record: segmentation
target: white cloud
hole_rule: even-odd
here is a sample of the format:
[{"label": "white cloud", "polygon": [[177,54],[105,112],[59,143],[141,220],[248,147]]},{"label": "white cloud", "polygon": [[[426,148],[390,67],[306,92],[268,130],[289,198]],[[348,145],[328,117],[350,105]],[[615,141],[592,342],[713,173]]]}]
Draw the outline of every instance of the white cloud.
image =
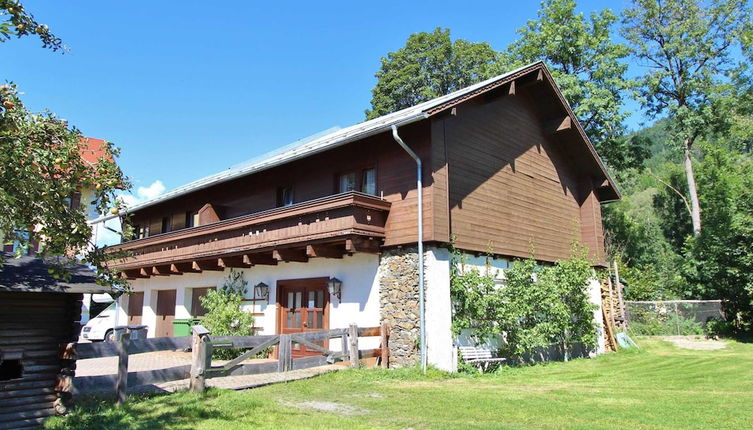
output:
[{"label": "white cloud", "polygon": [[164,193],[166,189],[164,185],[160,180],[157,180],[147,187],[141,186],[137,188],[135,195],[131,194],[122,194],[118,197],[128,208],[134,205],[154,198]]}]

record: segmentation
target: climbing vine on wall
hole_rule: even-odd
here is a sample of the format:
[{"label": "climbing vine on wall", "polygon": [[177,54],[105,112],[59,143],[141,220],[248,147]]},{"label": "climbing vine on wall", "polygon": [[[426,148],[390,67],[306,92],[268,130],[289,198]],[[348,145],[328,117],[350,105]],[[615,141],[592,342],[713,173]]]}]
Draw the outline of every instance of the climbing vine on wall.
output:
[{"label": "climbing vine on wall", "polygon": [[467,329],[475,341],[481,343],[502,338],[501,353],[520,356],[556,343],[566,352],[578,343],[591,348],[596,344],[596,329],[593,315],[594,305],[590,303],[588,291],[589,280],[595,275],[585,247],[574,244],[570,258],[558,261],[548,266],[540,266],[534,258],[515,261],[510,268],[504,271],[503,281],[498,281],[498,272],[487,263],[484,271],[466,264],[463,254],[456,249],[452,249],[451,296],[453,307],[453,329],[456,335]]}]

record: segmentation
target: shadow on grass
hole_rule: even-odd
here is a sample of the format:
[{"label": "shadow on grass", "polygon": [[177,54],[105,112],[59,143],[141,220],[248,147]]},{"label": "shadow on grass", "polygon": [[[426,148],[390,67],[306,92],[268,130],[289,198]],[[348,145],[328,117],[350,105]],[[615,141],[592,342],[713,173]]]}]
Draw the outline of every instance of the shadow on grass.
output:
[{"label": "shadow on grass", "polygon": [[[116,408],[111,400],[93,397],[85,397],[79,398],[76,405],[67,416],[53,418],[45,423],[45,428],[62,430],[105,429],[110,430],[127,429],[138,430],[161,429],[192,429],[197,422],[207,420],[232,421],[236,417],[216,406],[213,400],[220,396],[221,392],[217,390],[210,390],[203,394],[195,394],[184,392],[169,394],[132,395],[122,408]],[[259,407],[260,405],[249,404],[244,412],[248,414],[250,408]]]}]

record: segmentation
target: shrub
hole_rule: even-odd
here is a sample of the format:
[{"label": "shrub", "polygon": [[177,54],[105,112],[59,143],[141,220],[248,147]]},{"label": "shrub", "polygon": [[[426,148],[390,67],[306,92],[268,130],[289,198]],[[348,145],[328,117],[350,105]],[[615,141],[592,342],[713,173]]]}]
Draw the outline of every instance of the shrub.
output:
[{"label": "shrub", "polygon": [[508,355],[522,356],[554,344],[560,346],[568,359],[567,351],[577,344],[590,348],[596,345],[596,330],[592,312],[596,307],[590,303],[588,292],[589,279],[595,275],[583,247],[574,244],[571,259],[557,261],[554,265],[542,267],[532,258],[515,262],[511,268],[505,271],[505,282],[499,286],[495,282],[495,275],[487,269],[485,274],[474,268],[466,270],[458,252],[453,252],[453,270],[451,280],[451,296],[453,304],[453,328],[456,334],[465,329],[471,329],[477,343],[485,343],[500,335],[504,336],[503,354]]},{"label": "shrub", "polygon": [[[250,336],[254,319],[251,314],[241,309],[241,305],[245,295],[247,282],[243,278],[243,272],[231,271],[223,284],[218,290],[210,290],[206,296],[200,297],[202,304],[207,310],[202,322],[214,336]],[[238,349],[218,349],[213,352],[213,358],[224,359],[231,359],[239,355],[243,351]]]}]

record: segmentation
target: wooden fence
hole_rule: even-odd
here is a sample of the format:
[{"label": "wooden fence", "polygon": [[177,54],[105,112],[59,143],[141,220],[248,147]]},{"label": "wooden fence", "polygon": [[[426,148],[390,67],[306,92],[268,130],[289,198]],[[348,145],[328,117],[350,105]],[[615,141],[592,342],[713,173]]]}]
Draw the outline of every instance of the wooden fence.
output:
[{"label": "wooden fence", "polygon": [[[77,377],[74,381],[76,392],[90,392],[101,391],[105,387],[113,387],[116,394],[116,403],[120,405],[125,401],[127,388],[131,386],[147,385],[190,378],[191,391],[204,391],[206,378],[281,372],[330,364],[348,359],[351,367],[358,367],[362,358],[378,357],[382,367],[387,367],[389,359],[388,346],[389,327],[385,324],[379,327],[360,328],[353,324],[349,328],[287,334],[258,336],[214,336],[203,326],[194,326],[192,337],[156,338],[132,341],[127,331],[120,340],[108,343],[71,344],[68,349],[77,359],[118,356],[118,371],[116,375]],[[129,355],[159,351],[176,351],[192,351],[192,364],[139,372],[128,372]],[[220,366],[212,366],[212,350],[221,348],[246,349],[244,353]],[[277,345],[277,360],[260,363],[243,363],[262,351]],[[357,338],[379,336],[381,340],[380,348],[359,350]],[[294,343],[321,354],[293,359]],[[334,338],[341,341],[341,351],[333,351],[318,344]]]}]

